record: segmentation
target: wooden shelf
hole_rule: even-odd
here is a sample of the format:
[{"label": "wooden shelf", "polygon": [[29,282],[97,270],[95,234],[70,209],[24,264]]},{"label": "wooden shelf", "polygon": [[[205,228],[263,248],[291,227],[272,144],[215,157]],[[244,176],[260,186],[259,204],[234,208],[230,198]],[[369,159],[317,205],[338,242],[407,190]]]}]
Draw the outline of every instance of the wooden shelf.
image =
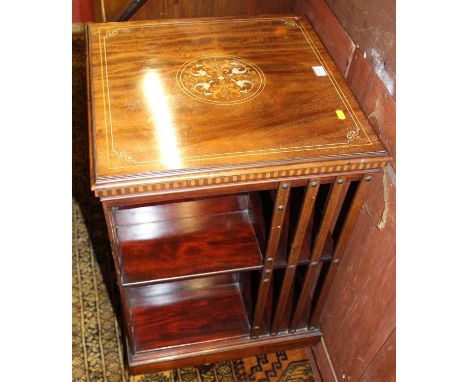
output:
[{"label": "wooden shelf", "polygon": [[133,329],[134,353],[138,353],[158,349],[183,345],[248,336],[250,327],[239,282],[235,282],[236,275],[221,275],[201,279],[126,288],[126,292]]},{"label": "wooden shelf", "polygon": [[188,201],[161,205],[140,207],[116,211],[117,236],[120,244],[121,270],[124,286],[139,283],[162,282],[192,277],[198,277],[215,273],[257,269],[262,268],[262,257],[256,230],[257,220],[251,199],[248,194]]}]

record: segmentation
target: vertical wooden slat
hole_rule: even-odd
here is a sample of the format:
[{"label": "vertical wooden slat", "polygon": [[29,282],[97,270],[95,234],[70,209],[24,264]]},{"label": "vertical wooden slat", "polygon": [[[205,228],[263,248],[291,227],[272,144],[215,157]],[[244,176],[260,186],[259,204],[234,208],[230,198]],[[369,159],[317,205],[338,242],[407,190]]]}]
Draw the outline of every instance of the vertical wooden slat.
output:
[{"label": "vertical wooden slat", "polygon": [[280,325],[284,318],[286,304],[292,289],[296,268],[306,231],[310,221],[319,187],[319,180],[310,180],[307,184],[307,189],[301,209],[300,215],[293,241],[288,258],[287,266],[281,289],[280,295],[273,321],[271,332],[274,336],[278,332]]},{"label": "vertical wooden slat", "polygon": [[364,175],[361,179],[355,194],[347,216],[335,248],[332,258],[332,262],[329,270],[313,313],[311,316],[309,324],[309,328],[313,328],[317,327],[323,307],[327,299],[329,292],[337,271],[337,266],[340,262],[357,218],[368,191],[372,178],[370,175]]},{"label": "vertical wooden slat", "polygon": [[265,251],[264,265],[262,275],[260,281],[259,289],[252,327],[251,336],[254,338],[259,336],[261,329],[261,325],[264,319],[264,311],[271,284],[271,277],[283,225],[284,217],[289,197],[291,185],[287,182],[282,182],[279,186],[276,197],[270,229],[266,252]]},{"label": "vertical wooden slat", "polygon": [[344,203],[345,198],[349,188],[351,184],[351,182],[345,182],[343,185],[343,190],[334,215],[332,221],[330,225],[330,231],[334,231],[333,230],[337,222]]},{"label": "vertical wooden slat", "polygon": [[338,176],[335,180],[326,203],[324,214],[315,240],[309,265],[296,308],[290,327],[290,331],[295,331],[303,314],[306,306],[308,295],[313,294],[312,288],[314,288],[318,279],[319,263],[319,259],[323,251],[326,240],[329,233],[332,222],[335,215],[336,209],[341,199],[343,191],[347,189],[344,179]]}]

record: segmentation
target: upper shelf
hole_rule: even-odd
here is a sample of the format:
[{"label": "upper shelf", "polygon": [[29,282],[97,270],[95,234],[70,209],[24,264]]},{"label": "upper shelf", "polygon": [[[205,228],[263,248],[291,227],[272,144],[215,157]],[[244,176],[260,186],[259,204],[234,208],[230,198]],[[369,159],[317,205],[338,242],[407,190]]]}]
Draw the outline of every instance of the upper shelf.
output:
[{"label": "upper shelf", "polygon": [[262,257],[259,245],[262,241],[261,232],[253,203],[247,194],[180,202],[168,204],[117,210],[115,216],[121,261],[122,281],[124,285],[139,283],[159,282],[224,272],[252,269],[259,269],[262,265]]},{"label": "upper shelf", "polygon": [[[112,188],[118,183],[122,194],[131,186],[134,192],[141,192],[137,185],[177,180],[179,188],[194,186],[190,179],[198,179],[209,171],[210,175],[229,172],[229,182],[240,181],[244,170],[253,167],[274,166],[278,169],[292,164],[341,160],[350,166],[384,159],[388,154],[359,107],[350,90],[307,20],[301,17],[276,16],[272,17],[177,20],[98,24],[88,26],[88,37],[94,178],[93,189]],[[281,173],[271,172],[270,177],[280,177]],[[228,181],[221,177],[220,182]]]}]

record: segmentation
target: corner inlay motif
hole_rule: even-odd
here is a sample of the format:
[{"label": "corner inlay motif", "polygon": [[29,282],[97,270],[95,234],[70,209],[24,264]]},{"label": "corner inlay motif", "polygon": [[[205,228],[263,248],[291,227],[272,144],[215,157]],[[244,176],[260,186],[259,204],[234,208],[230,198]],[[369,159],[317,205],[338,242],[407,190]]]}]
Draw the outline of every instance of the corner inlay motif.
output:
[{"label": "corner inlay motif", "polygon": [[177,74],[177,84],[186,94],[200,101],[209,103],[226,105],[246,102],[254,98],[260,94],[264,88],[265,84],[265,76],[258,66],[242,58],[230,56],[217,56],[213,55],[196,58],[182,65]]}]

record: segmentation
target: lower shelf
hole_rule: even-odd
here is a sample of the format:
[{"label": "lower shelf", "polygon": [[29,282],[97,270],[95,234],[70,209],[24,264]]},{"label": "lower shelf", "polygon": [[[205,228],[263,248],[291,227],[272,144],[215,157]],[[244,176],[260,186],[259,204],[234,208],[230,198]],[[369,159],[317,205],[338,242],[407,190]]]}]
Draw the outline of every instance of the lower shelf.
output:
[{"label": "lower shelf", "polygon": [[[236,283],[205,286],[206,281],[194,280],[186,283],[171,283],[127,288],[127,294],[129,309],[133,328],[133,339],[135,353],[183,345],[248,336],[250,329],[248,316],[245,307],[240,286]],[[201,285],[197,285],[198,281]]]},{"label": "lower shelf", "polygon": [[128,354],[128,361],[131,374],[141,374],[164,370],[214,363],[223,361],[293,349],[314,346],[319,343],[322,333],[318,330],[298,330],[295,334],[285,333],[280,333],[276,336],[263,336],[254,340],[249,337],[243,337],[214,341],[207,343],[186,345],[182,347],[175,347],[150,351],[136,354]]},{"label": "lower shelf", "polygon": [[125,287],[125,294],[133,328],[129,333],[132,341],[127,341],[127,351],[129,367],[132,374],[138,374],[216,362],[220,361],[314,345],[319,341],[321,334],[319,330],[300,329],[295,333],[279,333],[275,336],[265,335],[255,339],[250,338],[250,324],[251,302],[248,297],[251,295],[250,272],[240,272],[152,285]]}]

